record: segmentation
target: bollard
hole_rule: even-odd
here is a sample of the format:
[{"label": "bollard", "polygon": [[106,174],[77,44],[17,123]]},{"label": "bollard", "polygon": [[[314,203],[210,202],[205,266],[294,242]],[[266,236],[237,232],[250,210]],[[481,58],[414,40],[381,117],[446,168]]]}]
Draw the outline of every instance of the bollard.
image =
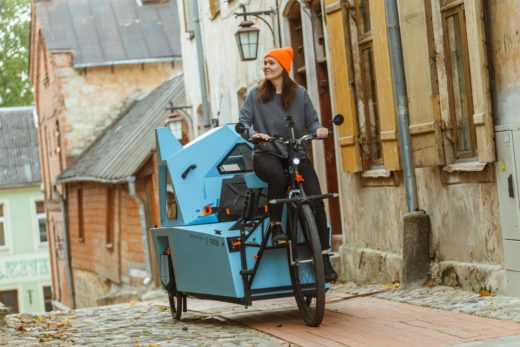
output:
[{"label": "bollard", "polygon": [[402,286],[422,286],[428,280],[430,260],[430,256],[429,243],[431,226],[429,217],[424,211],[415,211],[404,214],[403,221],[403,261]]}]

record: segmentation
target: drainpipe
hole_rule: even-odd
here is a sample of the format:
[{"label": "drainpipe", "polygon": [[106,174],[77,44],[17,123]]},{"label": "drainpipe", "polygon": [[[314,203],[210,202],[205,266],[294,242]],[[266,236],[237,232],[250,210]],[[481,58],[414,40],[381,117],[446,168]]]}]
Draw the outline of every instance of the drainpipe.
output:
[{"label": "drainpipe", "polygon": [[401,149],[404,181],[408,211],[403,217],[403,267],[401,283],[405,286],[420,286],[427,281],[429,273],[429,237],[431,226],[429,217],[425,211],[420,211],[418,206],[417,187],[412,152],[412,145],[409,130],[409,120],[407,94],[404,67],[397,0],[385,0],[385,7],[387,23],[392,75],[399,126],[399,136]]},{"label": "drainpipe", "polygon": [[135,182],[136,180],[135,176],[129,176],[127,178],[129,193],[131,197],[135,200],[138,206],[140,222],[141,226],[144,254],[145,267],[147,275],[143,282],[144,285],[148,287],[152,281],[151,271],[150,256],[148,238],[148,231],[146,214],[145,209],[145,205],[142,199],[138,195]]},{"label": "drainpipe", "polygon": [[192,6],[190,13],[192,14],[191,19],[193,23],[194,33],[194,39],[196,44],[197,52],[197,56],[199,75],[199,81],[201,97],[202,107],[202,111],[206,124],[203,125],[205,129],[211,127],[210,108],[207,98],[207,89],[205,69],[204,55],[201,31],[200,22],[199,12],[198,1],[189,1],[188,6]]},{"label": "drainpipe", "polygon": [[409,123],[408,106],[406,84],[405,79],[399,19],[397,0],[387,0],[385,5],[387,20],[392,73],[399,126],[399,132],[403,166],[404,181],[408,208],[408,212],[410,212],[418,210],[418,202],[416,180],[414,169],[412,153],[412,146],[409,131]]},{"label": "drainpipe", "polygon": [[66,271],[67,285],[69,293],[71,308],[74,309],[75,307],[75,295],[74,288],[72,284],[72,272],[69,245],[67,221],[68,219],[68,212],[66,202],[66,200],[54,184],[53,187],[53,193],[57,196],[59,200],[61,205],[62,219],[62,225],[64,241],[64,246],[66,266]]}]

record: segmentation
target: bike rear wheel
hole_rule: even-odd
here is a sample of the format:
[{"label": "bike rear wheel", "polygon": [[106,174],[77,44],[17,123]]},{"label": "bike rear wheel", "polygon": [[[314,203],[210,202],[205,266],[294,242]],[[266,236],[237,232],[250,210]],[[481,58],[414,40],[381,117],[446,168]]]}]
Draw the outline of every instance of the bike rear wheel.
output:
[{"label": "bike rear wheel", "polygon": [[325,284],[323,260],[321,253],[321,246],[314,216],[311,208],[307,203],[298,208],[298,211],[293,211],[298,215],[291,217],[292,222],[290,234],[291,238],[289,253],[289,267],[293,290],[299,311],[306,325],[315,327],[320,325],[323,319],[325,307]]}]

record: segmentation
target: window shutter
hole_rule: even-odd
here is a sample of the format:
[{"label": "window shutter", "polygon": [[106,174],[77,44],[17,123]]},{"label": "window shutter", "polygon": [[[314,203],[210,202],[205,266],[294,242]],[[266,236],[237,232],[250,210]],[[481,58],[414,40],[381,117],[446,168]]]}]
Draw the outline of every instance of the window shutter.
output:
[{"label": "window shutter", "polygon": [[483,5],[482,0],[464,0],[466,19],[466,23],[468,42],[469,47],[473,47],[469,56],[471,83],[473,95],[473,107],[474,111],[473,118],[475,126],[478,155],[479,162],[495,162],[494,132],[491,108],[489,78],[487,64],[486,48],[483,15]]},{"label": "window shutter", "polygon": [[386,170],[393,171],[400,169],[400,163],[398,141],[398,132],[392,79],[386,17],[384,1],[370,1],[370,10],[372,22],[372,32],[374,55],[378,107],[380,116],[380,132],[383,155],[384,166]]},{"label": "window shutter", "polygon": [[414,163],[416,167],[436,166],[444,163],[443,141],[440,129],[440,114],[438,104],[438,92],[437,88],[435,64],[432,56],[433,52],[432,32],[427,32],[432,29],[430,18],[431,10],[424,0],[399,0],[400,21],[407,90],[410,124],[409,128],[412,144]]},{"label": "window shutter", "polygon": [[330,58],[329,60],[331,67],[333,83],[334,98],[336,113],[342,114],[345,118],[345,122],[340,126],[339,133],[339,142],[342,160],[343,170],[347,172],[357,172],[362,170],[360,150],[358,143],[358,127],[356,106],[354,88],[354,78],[351,67],[351,61],[349,53],[350,49],[350,38],[348,26],[346,9],[341,0],[325,0],[325,6]]},{"label": "window shutter", "polygon": [[216,17],[220,12],[220,0],[209,0],[210,10],[210,15],[212,19]]}]

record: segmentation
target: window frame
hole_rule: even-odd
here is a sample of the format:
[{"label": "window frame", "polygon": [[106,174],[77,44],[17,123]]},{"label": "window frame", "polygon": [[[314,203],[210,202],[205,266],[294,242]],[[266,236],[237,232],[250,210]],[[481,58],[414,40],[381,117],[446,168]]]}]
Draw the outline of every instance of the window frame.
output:
[{"label": "window frame", "polygon": [[107,185],[106,190],[106,220],[105,245],[107,249],[113,249],[114,243],[115,220],[115,204],[116,200],[115,196],[117,191],[113,185]]},{"label": "window frame", "polygon": [[0,245],[0,252],[11,252],[11,244],[12,242],[10,230],[10,207],[8,201],[4,199],[0,199],[0,205],[3,205],[3,215],[0,219],[0,223],[3,223],[3,229],[4,235],[5,245]]},{"label": "window frame", "polygon": [[[441,25],[442,33],[442,41],[444,52],[444,68],[446,72],[447,91],[448,101],[448,120],[449,126],[444,128],[451,131],[448,140],[451,144],[449,149],[455,162],[469,160],[478,160],[478,149],[476,131],[475,125],[473,117],[474,112],[473,97],[473,91],[471,78],[468,42],[467,27],[465,15],[465,6],[464,1],[454,0],[440,8]],[[459,15],[459,28],[461,35],[462,52],[464,85],[466,89],[465,98],[465,110],[469,129],[470,145],[470,149],[466,151],[459,151],[458,147],[459,135],[459,128],[457,124],[457,117],[455,103],[453,74],[451,64],[450,41],[447,20],[451,17]]]},{"label": "window frame", "polygon": [[[374,48],[372,30],[373,25],[370,10],[370,0],[365,1],[369,15],[370,26],[367,30],[362,32],[361,7],[361,0],[355,0],[353,8],[355,9],[354,16],[355,25],[356,30],[355,37],[350,40],[352,53],[355,56],[354,61],[358,61],[359,65],[359,69],[353,68],[356,82],[356,108],[361,102],[363,106],[363,110],[358,110],[357,115],[360,137],[364,133],[366,138],[365,141],[360,140],[360,145],[363,171],[367,171],[379,168],[384,165],[384,158],[383,147],[381,137],[381,114],[379,108],[377,85],[377,75],[375,63]],[[367,63],[363,58],[363,51],[370,50],[370,54],[372,65],[370,71],[371,79],[369,82],[366,75]],[[370,114],[370,100],[374,100],[375,108],[375,124],[372,124],[372,120]],[[379,147],[379,158],[374,158],[375,146]],[[372,134],[372,127],[376,129],[375,134]],[[364,153],[366,152],[364,148],[368,148],[368,156]],[[361,123],[360,116],[364,117]],[[349,22],[353,18],[349,16]],[[368,89],[367,84],[371,84]],[[372,142],[372,138],[377,139]],[[349,27],[352,24],[348,23]]]},{"label": "window frame", "polygon": [[76,202],[77,212],[78,234],[78,239],[80,243],[84,243],[85,241],[84,225],[84,221],[83,194],[83,189],[82,185],[77,186],[76,195]]},{"label": "window frame", "polygon": [[[42,197],[32,197],[30,200],[32,215],[34,235],[34,242],[36,250],[43,248],[47,248],[49,243],[49,234],[48,229],[46,212],[40,213],[37,212],[36,203],[41,201],[45,205],[45,199]],[[47,241],[42,243],[40,235],[41,237],[39,226],[39,221],[43,218],[45,222],[45,227],[47,235]]]}]

